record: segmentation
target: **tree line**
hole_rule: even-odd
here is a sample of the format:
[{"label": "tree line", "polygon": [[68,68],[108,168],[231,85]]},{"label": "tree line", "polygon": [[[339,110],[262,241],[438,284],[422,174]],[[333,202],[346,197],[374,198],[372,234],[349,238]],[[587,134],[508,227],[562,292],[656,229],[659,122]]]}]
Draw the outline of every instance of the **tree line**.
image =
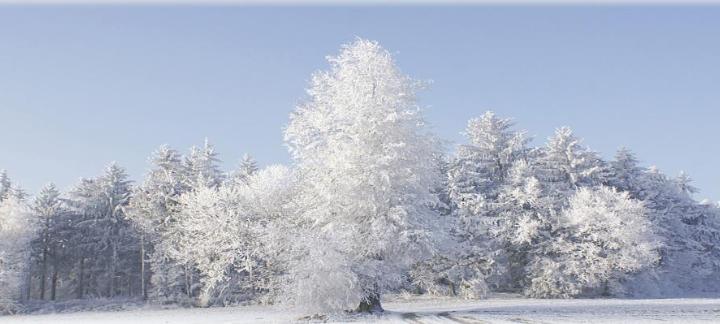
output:
[{"label": "tree line", "polygon": [[32,198],[11,182],[6,172],[0,173],[0,311],[20,312],[24,302],[126,297],[191,306],[228,305],[248,302],[293,305],[308,312],[381,311],[381,294],[400,291],[479,298],[492,291],[520,293],[530,297],[561,298],[596,296],[665,296],[718,294],[720,288],[720,210],[718,205],[693,199],[696,190],[686,173],[672,178],[653,167],[642,167],[632,152],[621,148],[609,162],[584,145],[568,127],[559,127],[544,145],[534,147],[524,131],[516,130],[512,120],[487,112],[469,121],[465,133],[468,141],[446,155],[442,142],[430,132],[415,94],[426,86],[400,72],[391,54],[375,42],[358,38],[329,59],[330,69],[313,74],[305,100],[296,107],[283,131],[293,162],[291,166],[271,165],[262,168],[247,154],[233,172],[223,172],[216,150],[208,141],[185,154],[163,145],[150,156],[150,167],[142,182],[132,183],[123,167],[111,163],[98,177],[83,179],[65,194],[49,183]]}]

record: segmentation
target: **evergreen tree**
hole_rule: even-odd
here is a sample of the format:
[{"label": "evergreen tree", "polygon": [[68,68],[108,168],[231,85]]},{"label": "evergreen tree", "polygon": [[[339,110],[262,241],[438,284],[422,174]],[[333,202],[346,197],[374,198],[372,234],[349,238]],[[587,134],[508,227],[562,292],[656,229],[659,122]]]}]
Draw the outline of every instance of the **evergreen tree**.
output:
[{"label": "evergreen tree", "polygon": [[[513,166],[526,158],[528,140],[523,132],[513,131],[513,120],[499,118],[492,112],[486,112],[482,117],[469,120],[465,133],[470,143],[458,147],[455,157],[451,161],[447,172],[449,196],[457,222],[454,234],[462,247],[454,249],[461,252],[449,258],[465,264],[466,270],[458,272],[463,276],[455,279],[465,282],[478,282],[485,279],[495,288],[508,286],[507,278],[503,274],[507,268],[508,253],[505,249],[508,238],[503,231],[510,221],[502,211],[510,205],[500,200],[502,191],[507,184]],[[473,287],[483,287],[473,283]],[[467,286],[459,283],[453,285]],[[479,292],[471,295],[482,295]]]},{"label": "evergreen tree", "polygon": [[576,189],[583,187],[593,187],[607,183],[610,174],[607,166],[596,153],[581,145],[581,140],[575,136],[570,128],[566,127],[557,128],[555,135],[549,138],[545,148],[538,152],[538,157],[532,160],[537,164],[536,171],[538,179],[548,191],[548,194],[555,195],[559,203],[564,204]]},{"label": "evergreen tree", "polygon": [[195,189],[204,187],[215,188],[219,187],[222,183],[224,179],[224,175],[218,165],[220,161],[213,145],[209,143],[208,139],[205,139],[204,146],[200,148],[193,146],[190,151],[184,162],[184,185],[194,190]]},{"label": "evergreen tree", "polygon": [[[42,188],[34,200],[32,206],[32,212],[38,225],[38,237],[34,240],[33,245],[35,261],[36,266],[34,267],[39,284],[38,298],[42,300],[46,299],[55,300],[57,296],[57,289],[61,268],[63,264],[63,256],[65,240],[64,236],[64,222],[67,215],[67,211],[60,197],[60,193],[54,184],[50,183]],[[47,294],[48,291],[47,286],[48,280],[50,284],[49,289],[49,297]]]},{"label": "evergreen tree", "polygon": [[12,184],[6,170],[0,170],[0,201],[2,201],[8,197],[12,190]]},{"label": "evergreen tree", "polygon": [[240,164],[236,171],[232,174],[231,178],[234,182],[242,184],[247,184],[249,178],[258,171],[257,162],[248,154],[244,154],[240,162]]},{"label": "evergreen tree", "polygon": [[124,209],[128,204],[131,192],[131,186],[124,169],[113,163],[107,167],[103,175],[93,179],[84,179],[71,193],[70,205],[74,208],[76,235],[73,241],[74,247],[79,254],[78,259],[77,281],[78,297],[83,297],[87,291],[93,295],[111,297],[119,295],[132,295],[139,294],[141,290],[138,284],[140,277],[140,262],[138,238],[137,233],[125,215]]}]

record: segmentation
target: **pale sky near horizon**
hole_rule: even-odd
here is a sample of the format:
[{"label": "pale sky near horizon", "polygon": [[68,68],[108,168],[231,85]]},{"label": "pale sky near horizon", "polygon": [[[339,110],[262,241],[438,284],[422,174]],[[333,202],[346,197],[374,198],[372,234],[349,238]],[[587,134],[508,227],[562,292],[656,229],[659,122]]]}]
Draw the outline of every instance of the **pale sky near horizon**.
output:
[{"label": "pale sky near horizon", "polygon": [[206,136],[216,145],[227,170],[235,166],[243,153],[251,153],[262,165],[291,162],[282,141],[282,129],[296,103],[302,98],[312,71],[328,67],[323,57],[337,53],[341,44],[352,41],[356,36],[376,40],[393,53],[402,71],[418,79],[434,81],[420,98],[435,132],[453,145],[463,141],[461,133],[468,119],[489,110],[516,120],[517,126],[536,138],[534,144],[541,145],[557,126],[570,125],[588,146],[610,159],[618,147],[629,146],[646,166],[655,165],[672,176],[685,169],[702,191],[696,197],[720,200],[720,150],[716,145],[720,129],[720,6],[694,7],[609,6],[603,7],[530,6],[274,7],[228,6],[0,6],[0,169],[7,169],[11,177],[32,193],[49,180],[66,189],[83,177],[97,176],[111,160],[126,167],[134,180],[141,179],[148,166],[146,157],[164,142],[184,152],[193,144],[201,144]]}]

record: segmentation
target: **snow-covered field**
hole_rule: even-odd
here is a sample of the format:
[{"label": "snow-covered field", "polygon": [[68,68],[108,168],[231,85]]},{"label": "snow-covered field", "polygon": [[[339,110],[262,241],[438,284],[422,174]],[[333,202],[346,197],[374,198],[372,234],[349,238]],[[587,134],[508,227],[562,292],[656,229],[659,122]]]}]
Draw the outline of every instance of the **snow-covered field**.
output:
[{"label": "snow-covered field", "polygon": [[[601,299],[545,300],[513,298],[502,297],[484,300],[430,299],[396,299],[384,302],[386,312],[382,315],[351,316],[315,319],[311,321],[336,323],[349,322],[408,323],[659,323],[720,323],[720,299],[647,299],[643,300]],[[78,324],[85,323],[198,323],[273,323],[308,322],[302,315],[267,306],[250,306],[219,308],[162,309],[157,306],[144,306],[138,309],[111,312],[105,311],[33,315],[24,315],[0,317],[1,324],[27,323]]]}]

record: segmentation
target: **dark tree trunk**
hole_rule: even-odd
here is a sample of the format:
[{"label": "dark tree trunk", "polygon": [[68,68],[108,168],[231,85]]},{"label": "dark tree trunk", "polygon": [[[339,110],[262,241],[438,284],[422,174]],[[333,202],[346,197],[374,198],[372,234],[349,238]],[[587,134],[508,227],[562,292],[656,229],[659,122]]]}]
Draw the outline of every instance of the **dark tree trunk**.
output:
[{"label": "dark tree trunk", "polygon": [[77,296],[78,300],[83,298],[84,288],[84,278],[85,274],[84,273],[84,264],[85,258],[81,257],[80,259],[79,272],[78,281],[77,292]]},{"label": "dark tree trunk", "polygon": [[355,312],[362,313],[380,313],[384,311],[381,305],[380,298],[379,294],[373,293],[361,301]]},{"label": "dark tree trunk", "polygon": [[45,298],[46,283],[47,269],[47,259],[48,252],[46,248],[43,248],[42,255],[42,262],[40,276],[39,278],[40,282],[40,300],[44,300]]},{"label": "dark tree trunk", "polygon": [[24,293],[24,300],[30,300],[31,296],[32,288],[32,265],[31,263],[28,267],[26,275],[25,274],[26,280],[26,285]]},{"label": "dark tree trunk", "polygon": [[51,284],[50,299],[55,302],[56,298],[56,290],[58,278],[58,273],[56,267],[53,267],[53,272],[51,282]]},{"label": "dark tree trunk", "polygon": [[146,273],[145,264],[145,250],[144,235],[141,234],[140,239],[140,264],[141,290],[141,295],[143,300],[147,300],[147,291],[146,280],[145,271]]},{"label": "dark tree trunk", "polygon": [[115,296],[117,288],[116,276],[117,274],[117,265],[118,255],[117,246],[116,242],[112,241],[111,244],[111,252],[109,270],[109,276],[108,297],[112,298]]}]

